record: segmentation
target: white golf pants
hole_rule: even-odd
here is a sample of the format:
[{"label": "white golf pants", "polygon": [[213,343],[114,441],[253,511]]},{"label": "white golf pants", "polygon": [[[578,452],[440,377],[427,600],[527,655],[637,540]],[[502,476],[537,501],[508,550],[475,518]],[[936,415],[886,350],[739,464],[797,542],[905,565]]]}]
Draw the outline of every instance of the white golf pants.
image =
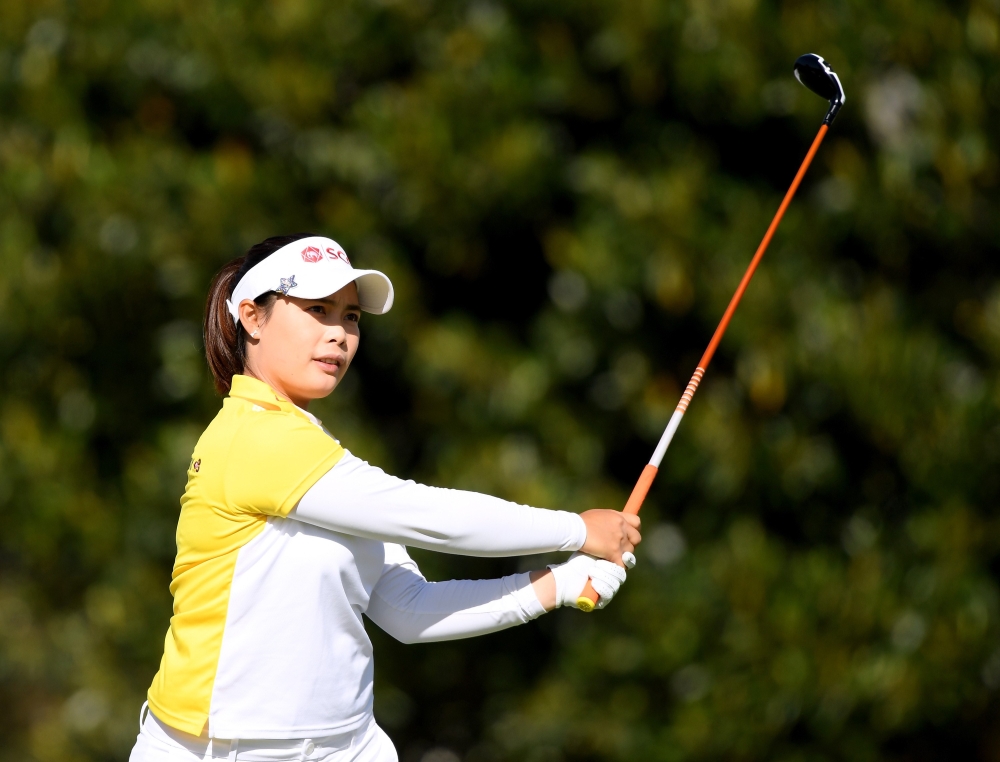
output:
[{"label": "white golf pants", "polygon": [[234,762],[399,762],[393,743],[372,718],[368,724],[348,733],[323,738],[282,740],[266,739],[217,739],[190,735],[166,726],[148,711],[144,705],[140,717],[140,732],[128,762],[211,762],[215,760],[227,760]]}]

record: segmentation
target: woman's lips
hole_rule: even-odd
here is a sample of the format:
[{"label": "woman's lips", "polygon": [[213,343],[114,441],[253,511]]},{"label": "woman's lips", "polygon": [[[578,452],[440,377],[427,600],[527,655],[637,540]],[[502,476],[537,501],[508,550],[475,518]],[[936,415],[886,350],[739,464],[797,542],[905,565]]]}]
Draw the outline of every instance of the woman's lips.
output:
[{"label": "woman's lips", "polygon": [[317,358],[315,360],[321,367],[326,372],[334,373],[338,371],[341,366],[341,360],[337,358]]}]

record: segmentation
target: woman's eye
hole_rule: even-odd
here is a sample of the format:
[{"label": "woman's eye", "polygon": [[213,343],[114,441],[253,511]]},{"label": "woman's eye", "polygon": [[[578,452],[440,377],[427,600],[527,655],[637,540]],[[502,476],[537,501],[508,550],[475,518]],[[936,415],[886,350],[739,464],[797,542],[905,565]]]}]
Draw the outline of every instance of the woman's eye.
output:
[{"label": "woman's eye", "polygon": [[324,306],[320,305],[314,305],[309,307],[307,311],[311,311],[320,314],[326,314],[326,310]]},{"label": "woman's eye", "polygon": [[347,320],[358,323],[361,316],[356,313],[348,313],[345,317]]}]

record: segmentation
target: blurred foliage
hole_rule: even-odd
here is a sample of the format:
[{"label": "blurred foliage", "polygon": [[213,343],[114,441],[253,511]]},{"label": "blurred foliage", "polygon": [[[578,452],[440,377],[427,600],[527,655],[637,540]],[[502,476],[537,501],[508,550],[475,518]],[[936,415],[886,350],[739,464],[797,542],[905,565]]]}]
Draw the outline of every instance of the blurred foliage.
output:
[{"label": "blurred foliage", "polygon": [[[385,269],[397,284],[398,304],[386,318],[365,318],[362,351],[344,386],[316,411],[351,450],[401,475],[568,510],[622,505],[826,109],[791,77],[791,62],[805,51],[821,52],[840,73],[849,98],[744,301],[666,462],[646,508],[640,562],[618,602],[592,617],[564,610],[498,636],[431,646],[398,646],[376,630],[378,715],[408,762],[606,760],[911,760],[1000,758],[1000,526],[1000,301],[998,155],[1000,4],[995,0],[624,2],[367,0],[173,3],[168,0],[6,0],[0,6],[0,644],[0,760],[126,760],[168,622],[173,533],[191,445],[218,407],[201,356],[199,320],[209,278],[221,264],[270,234],[310,230],[334,236],[361,266]],[[497,575],[540,563],[419,554],[433,578]]]}]

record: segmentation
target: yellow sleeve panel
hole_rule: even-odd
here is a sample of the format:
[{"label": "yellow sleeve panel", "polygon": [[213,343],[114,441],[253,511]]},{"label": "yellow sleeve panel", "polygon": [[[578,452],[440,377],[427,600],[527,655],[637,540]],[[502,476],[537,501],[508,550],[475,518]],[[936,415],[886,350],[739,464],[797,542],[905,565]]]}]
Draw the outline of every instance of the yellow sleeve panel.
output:
[{"label": "yellow sleeve panel", "polygon": [[252,414],[234,441],[234,449],[226,460],[222,483],[228,505],[235,511],[284,517],[294,508],[308,489],[342,457],[344,450],[338,443],[310,421],[278,411],[262,411]]},{"label": "yellow sleeve panel", "polygon": [[[161,721],[183,732],[200,735],[209,717],[213,687],[226,624],[230,590],[240,550],[263,530],[268,516],[286,516],[316,481],[339,461],[344,452],[340,444],[289,403],[278,400],[263,382],[236,376],[230,398],[197,443],[191,462],[177,530],[177,554],[170,587],[175,602],[160,667],[148,694],[150,708]],[[235,396],[248,388],[254,395]]]}]

